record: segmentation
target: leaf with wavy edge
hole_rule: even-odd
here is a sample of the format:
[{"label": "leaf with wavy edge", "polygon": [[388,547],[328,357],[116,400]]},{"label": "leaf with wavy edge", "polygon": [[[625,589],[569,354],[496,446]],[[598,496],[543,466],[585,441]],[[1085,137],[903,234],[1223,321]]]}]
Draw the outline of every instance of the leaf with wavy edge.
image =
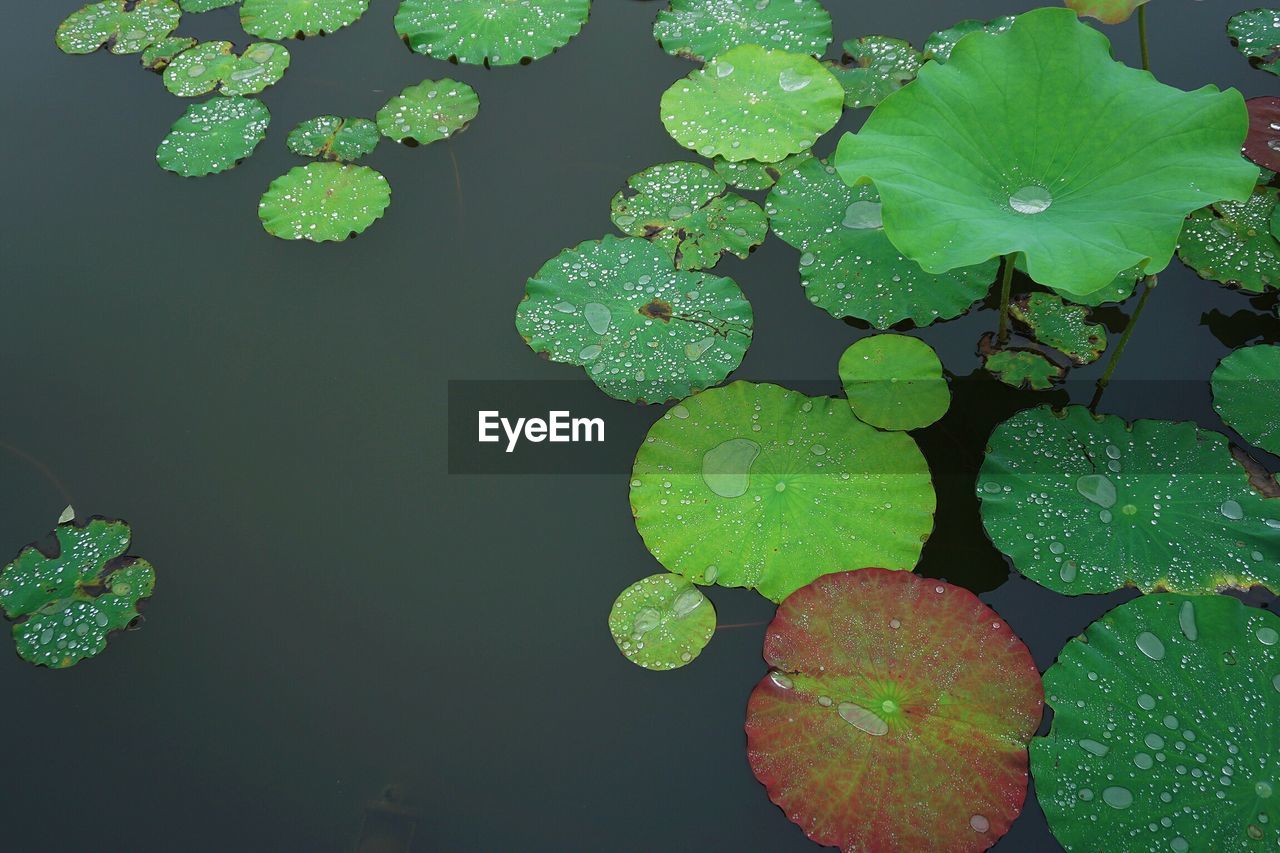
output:
[{"label": "leaf with wavy edge", "polygon": [[318,242],[345,240],[365,230],[382,216],[390,201],[390,187],[382,174],[366,166],[319,162],[295,167],[272,182],[259,203],[259,217],[266,231],[277,238]]},{"label": "leaf with wavy edge", "polygon": [[411,50],[438,59],[490,66],[524,64],[549,55],[576,36],[588,19],[591,0],[402,0],[394,20],[396,32]]},{"label": "leaf with wavy edge", "polygon": [[1178,247],[1178,254],[1181,260],[1203,278],[1239,287],[1248,292],[1259,293],[1269,288],[1280,287],[1280,242],[1270,233],[1272,220],[1280,198],[1280,190],[1259,186],[1248,199],[1242,202],[1223,201],[1194,212],[1186,221]]},{"label": "leaf with wavy edge", "polygon": [[929,426],[946,414],[951,402],[950,389],[944,376],[941,362],[933,348],[920,339],[906,335],[881,334],[862,338],[847,348],[840,358],[838,372],[852,411],[863,422],[884,430],[913,430]]},{"label": "leaf with wavy edge", "polygon": [[200,43],[176,55],[166,66],[163,73],[163,83],[170,93],[183,97],[192,97],[216,91],[228,96],[256,94],[279,81],[289,66],[291,58],[288,50],[282,45],[270,42],[255,42],[247,46],[240,55],[235,55],[233,43],[226,41],[212,41]]},{"label": "leaf with wavy edge", "polygon": [[1236,350],[1220,361],[1210,377],[1214,407],[1225,423],[1253,445],[1273,454],[1280,455],[1280,345],[1256,345]]},{"label": "leaf with wavy edge", "polygon": [[1228,21],[1227,32],[1232,42],[1255,68],[1280,75],[1280,10],[1258,8],[1236,14]]},{"label": "leaf with wavy edge", "polygon": [[653,31],[655,39],[664,50],[672,55],[705,61],[743,44],[752,44],[792,52],[820,56],[832,40],[831,16],[818,0],[671,0],[669,7],[658,12]]},{"label": "leaf with wavy edge", "polygon": [[246,32],[264,39],[278,40],[330,34],[357,21],[368,8],[369,0],[244,0],[240,12],[240,22]]},{"label": "leaf with wavy edge", "polygon": [[114,54],[127,54],[140,52],[150,45],[167,37],[178,25],[181,15],[178,5],[170,0],[137,0],[131,3],[126,0],[104,0],[104,2],[91,3],[72,13],[57,28],[55,42],[59,49],[68,54],[83,54],[92,53],[105,46]]},{"label": "leaf with wavy edge", "polygon": [[270,120],[269,109],[258,99],[216,96],[208,101],[190,105],[185,112],[174,124],[157,148],[156,159],[161,168],[186,177],[199,177],[228,170],[250,155],[265,136]]}]

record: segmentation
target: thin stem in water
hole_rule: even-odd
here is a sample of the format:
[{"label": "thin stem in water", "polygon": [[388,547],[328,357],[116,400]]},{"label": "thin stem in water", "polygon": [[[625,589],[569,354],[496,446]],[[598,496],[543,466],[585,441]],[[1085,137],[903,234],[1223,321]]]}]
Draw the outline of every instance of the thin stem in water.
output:
[{"label": "thin stem in water", "polygon": [[1009,306],[1011,290],[1011,285],[1014,267],[1014,260],[1017,253],[1011,253],[1004,256],[1002,272],[999,320],[997,342],[999,346],[1003,346],[1008,342],[1009,334]]},{"label": "thin stem in water", "polygon": [[1137,14],[1138,18],[1137,26],[1138,26],[1142,66],[1143,70],[1150,71],[1150,61],[1147,36],[1146,21],[1146,5],[1139,5]]},{"label": "thin stem in water", "polygon": [[1098,380],[1094,394],[1089,406],[1090,410],[1095,410],[1101,399],[1103,393],[1110,381],[1150,295],[1157,285],[1157,276],[1146,276],[1143,281],[1144,289],[1132,315],[1130,316],[1120,339],[1112,353],[1103,374]]}]

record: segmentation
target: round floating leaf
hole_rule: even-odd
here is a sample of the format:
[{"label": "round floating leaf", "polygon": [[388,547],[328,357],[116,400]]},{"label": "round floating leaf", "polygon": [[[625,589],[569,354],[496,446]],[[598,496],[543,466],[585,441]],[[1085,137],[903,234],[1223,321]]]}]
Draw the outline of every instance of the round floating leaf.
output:
[{"label": "round floating leaf", "polygon": [[812,154],[808,152],[799,152],[774,163],[764,163],[753,160],[746,160],[735,162],[719,157],[715,158],[713,164],[714,171],[731,186],[739,190],[758,191],[770,189],[782,175],[789,173],[802,163],[812,158]]},{"label": "round floating leaf", "polygon": [[914,567],[933,524],[935,497],[927,464],[914,441],[907,434],[880,432],[854,418],[845,400],[826,397],[812,398],[774,385],[738,382],[694,396],[673,407],[654,424],[636,457],[630,495],[637,527],[649,550],[667,569],[699,582],[752,588],[776,602],[820,575],[857,566],[875,565],[908,570]]},{"label": "round floating leaf", "polygon": [[264,39],[278,40],[328,34],[351,24],[360,18],[368,8],[368,0],[244,0],[240,13],[241,24],[246,32]]},{"label": "round floating leaf", "polygon": [[1280,74],[1280,10],[1260,8],[1235,14],[1228,22],[1227,32],[1232,42],[1254,67],[1275,74]]},{"label": "round floating leaf", "polygon": [[1108,24],[1117,24],[1128,20],[1139,6],[1143,5],[1149,0],[1065,0],[1065,5],[1082,17],[1087,16]]},{"label": "round floating leaf", "polygon": [[179,4],[184,12],[193,13],[201,13],[234,5],[240,2],[240,0],[179,0]]},{"label": "round floating leaf", "polygon": [[368,167],[334,163],[312,163],[294,168],[272,182],[259,203],[259,216],[266,232],[282,239],[305,239],[317,242],[344,240],[363,231],[382,216],[390,201],[390,187],[382,174]]},{"label": "round floating leaf", "polygon": [[1008,346],[997,348],[994,343],[994,336],[988,333],[979,342],[979,352],[983,360],[983,368],[1001,382],[1019,390],[1047,390],[1065,378],[1066,368],[1055,363],[1038,350]]},{"label": "round floating leaf", "polygon": [[510,65],[532,61],[546,56],[568,43],[581,29],[589,16],[590,0],[438,0],[402,0],[395,18],[395,31],[414,52],[457,62],[490,65]]},{"label": "round floating leaf", "polygon": [[994,34],[1003,33],[1012,27],[1015,19],[1011,16],[1002,16],[989,21],[969,20],[962,21],[950,28],[932,34],[925,42],[922,59],[943,63],[948,60],[953,49],[960,39],[972,33],[979,32]]},{"label": "round floating leaf", "polygon": [[929,426],[945,414],[950,404],[950,392],[936,352],[924,341],[905,335],[875,335],[858,340],[844,352],[839,362],[838,372],[852,411],[859,419],[875,427],[890,430],[911,430]]},{"label": "round floating leaf", "polygon": [[661,248],[643,239],[607,237],[565,250],[545,264],[528,282],[516,315],[517,330],[532,349],[554,361],[583,367],[591,379],[611,397],[636,402],[656,403],[679,398],[724,380],[739,364],[752,338],[753,310],[733,279],[672,269],[671,259]]},{"label": "round floating leaf", "polygon": [[614,602],[609,618],[609,626],[615,642],[624,655],[635,664],[653,670],[669,670],[689,664],[698,655],[711,639],[716,627],[716,616],[712,603],[689,581],[673,574],[657,574],[643,579],[631,585]]},{"label": "round floating leaf", "polygon": [[659,11],[654,27],[654,36],[660,46],[669,54],[705,61],[741,45],[750,44],[817,56],[822,54],[832,39],[832,26],[829,14],[818,0],[671,0],[670,8]]},{"label": "round floating leaf", "polygon": [[830,69],[845,90],[845,105],[850,108],[873,107],[890,94],[914,79],[922,61],[921,54],[905,41],[883,36],[870,36],[844,42],[843,46],[844,56],[840,63],[827,63]]},{"label": "round floating leaf", "polygon": [[375,122],[362,118],[354,118],[326,115],[316,117],[300,123],[289,133],[286,143],[290,151],[300,156],[340,161],[355,161],[371,153],[381,137]]},{"label": "round floating leaf", "polygon": [[189,37],[172,36],[160,40],[150,45],[142,52],[140,61],[144,68],[161,73],[176,56],[196,44],[196,39]]},{"label": "round floating leaf", "polygon": [[138,617],[137,602],[152,595],[155,570],[143,559],[125,556],[131,535],[126,523],[95,517],[82,526],[70,521],[59,523],[54,532],[59,550],[48,555],[35,544],[27,545],[0,573],[0,604],[11,621],[18,654],[30,663],[62,669],[104,651],[108,633],[126,628]]},{"label": "round floating leaf", "polygon": [[197,96],[218,90],[225,95],[246,95],[258,93],[279,81],[290,63],[289,51],[282,45],[266,42],[258,42],[248,45],[240,56],[234,55],[232,43],[227,41],[203,42],[179,54],[170,61],[164,71],[163,78],[166,88],[175,95],[186,97]]},{"label": "round floating leaf", "polygon": [[1056,295],[1036,292],[1017,299],[1010,306],[1011,315],[1027,327],[1035,340],[1062,353],[1078,365],[1087,364],[1097,360],[1108,344],[1105,327],[1088,322],[1088,308],[1066,304]]},{"label": "round floating leaf", "polygon": [[628,178],[628,186],[633,194],[617,193],[611,202],[611,217],[615,226],[628,235],[646,238],[661,246],[673,257],[678,268],[692,270],[712,268],[719,260],[722,252],[728,252],[745,259],[752,249],[764,241],[768,228],[764,212],[758,205],[735,194],[725,194],[726,183],[706,166],[687,162],[674,162],[651,167]]},{"label": "round floating leaf", "polygon": [[68,16],[59,26],[54,39],[60,50],[69,54],[88,54],[107,45],[113,54],[137,53],[168,36],[178,25],[181,15],[178,5],[170,0],[107,0],[87,5]]},{"label": "round floating leaf", "polygon": [[1031,764],[1040,803],[1054,835],[1067,851],[1108,849],[1166,851],[1275,849],[1280,815],[1277,719],[1280,714],[1280,617],[1226,596],[1141,596],[1114,609],[1069,643],[1043,677],[1048,702],[1054,710],[1051,732],[1031,742]]},{"label": "round floating leaf", "polygon": [[785,599],[768,629],[763,654],[772,671],[754,688],[748,704],[746,726],[749,762],[771,798],[813,841],[845,850],[981,851],[1005,834],[1021,810],[1027,790],[1027,743],[1043,715],[1043,694],[1039,674],[1026,647],[996,613],[963,588],[901,572],[867,568],[824,576]]},{"label": "round floating leaf", "polygon": [[271,118],[267,107],[256,99],[219,96],[203,103],[190,105],[182,117],[175,122],[157,149],[156,158],[160,167],[185,177],[197,177],[225,171],[249,156],[265,136]]},{"label": "round floating leaf", "polygon": [[[1250,473],[1233,457],[1225,437],[1187,422],[1139,420],[1131,425],[1116,416],[1093,416],[1082,406],[1070,406],[1060,413],[1045,406],[1021,411],[995,429],[977,482],[983,521],[994,544],[1011,558],[1016,569],[1032,580],[1064,594],[1103,593],[1131,584],[1146,592],[1161,590],[1196,592],[1260,584],[1274,591],[1280,589],[1280,501],[1262,497],[1250,481]],[[1275,486],[1269,475],[1253,472],[1266,487]]]},{"label": "round floating leaf", "polygon": [[936,320],[957,317],[985,295],[996,276],[998,261],[932,276],[897,251],[884,232],[880,199],[872,186],[849,187],[826,164],[812,158],[781,178],[765,204],[772,229],[783,241],[800,250],[800,275],[810,301],[836,317],[854,317],[881,329],[909,320],[922,327]]},{"label": "round floating leaf", "polygon": [[1250,443],[1271,453],[1280,455],[1280,345],[1257,345],[1236,350],[1221,361],[1213,372],[1211,381],[1214,407],[1225,422]]},{"label": "round floating leaf", "polygon": [[377,126],[383,135],[395,141],[413,145],[428,144],[448,137],[463,130],[478,113],[480,100],[470,85],[446,78],[438,81],[428,80],[406,88],[377,112]]},{"label": "round floating leaf", "polygon": [[1243,147],[1244,154],[1256,164],[1270,170],[1280,170],[1280,97],[1267,96],[1250,99],[1246,103],[1250,119],[1249,131]]},{"label": "round floating leaf", "polygon": [[973,34],[960,41],[946,64],[926,63],[913,84],[886,98],[857,134],[845,134],[836,153],[836,168],[849,184],[873,180],[885,203],[885,231],[901,252],[934,274],[1023,251],[1031,278],[1062,292],[1086,294],[1110,284],[1121,271],[1141,263],[1153,275],[1168,265],[1186,214],[1218,199],[1245,199],[1256,178],[1255,169],[1238,156],[1248,120],[1240,94],[1208,88],[1189,93],[1160,84],[1150,74],[1113,61],[1106,38],[1065,9],[1043,8],[1020,15],[1006,34]]},{"label": "round floating leaf", "polygon": [[1179,258],[1204,278],[1237,286],[1246,291],[1261,292],[1266,288],[1280,287],[1280,244],[1271,232],[1271,224],[1280,190],[1260,186],[1243,202],[1223,201],[1194,212],[1186,221],[1178,248]]},{"label": "round floating leaf", "polygon": [[768,163],[779,161],[788,155],[805,151],[838,121],[843,107],[843,89],[833,76],[813,57],[755,46],[744,45],[729,50],[668,88],[662,97],[660,110],[664,126],[673,138],[682,145],[707,157],[721,156],[734,162],[750,159]]}]

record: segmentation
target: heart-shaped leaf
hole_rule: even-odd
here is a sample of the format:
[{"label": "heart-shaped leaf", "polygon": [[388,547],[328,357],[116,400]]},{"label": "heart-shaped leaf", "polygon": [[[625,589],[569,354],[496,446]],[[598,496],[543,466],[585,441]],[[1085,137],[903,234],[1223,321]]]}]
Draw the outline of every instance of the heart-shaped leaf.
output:
[{"label": "heart-shaped leaf", "polygon": [[279,40],[329,34],[353,23],[361,17],[368,8],[369,0],[244,0],[240,12],[241,25],[247,33],[264,39]]},{"label": "heart-shaped leaf", "polygon": [[174,0],[105,0],[87,5],[68,16],[56,30],[55,42],[61,51],[71,54],[88,54],[106,46],[115,54],[139,53],[150,45],[167,37],[179,23],[181,12]]},{"label": "heart-shaped leaf", "polygon": [[218,90],[225,95],[245,95],[258,93],[280,80],[290,63],[290,54],[283,45],[267,42],[256,42],[247,46],[241,55],[234,54],[232,43],[227,41],[202,42],[177,55],[166,66],[163,75],[165,87],[173,94],[184,97],[193,97]]},{"label": "heart-shaped leaf", "polygon": [[1253,445],[1280,456],[1280,345],[1257,345],[1236,350],[1221,361],[1213,372],[1211,380],[1214,408],[1228,425]]},{"label": "heart-shaped leaf", "polygon": [[383,215],[390,202],[390,187],[382,174],[368,167],[335,163],[313,163],[295,167],[271,183],[259,203],[259,216],[266,231],[276,237],[295,240],[305,239],[316,242],[341,241],[362,232]]},{"label": "heart-shaped leaf", "polygon": [[671,0],[669,8],[659,11],[654,26],[654,36],[660,46],[670,54],[705,61],[740,45],[751,44],[791,52],[820,56],[833,39],[830,15],[818,0]]},{"label": "heart-shaped leaf", "polygon": [[691,662],[709,642],[715,632],[716,616],[712,604],[689,580],[673,574],[659,574],[644,578],[628,587],[615,601],[608,619],[611,633],[621,652],[633,663],[651,670],[668,670],[683,666]]},{"label": "heart-shaped leaf", "polygon": [[589,15],[591,0],[426,0],[402,0],[394,22],[396,32],[412,51],[440,59],[489,66],[523,64],[546,56],[568,43],[581,30]]},{"label": "heart-shaped leaf", "polygon": [[160,167],[185,177],[197,177],[225,171],[250,155],[265,136],[271,118],[267,107],[256,99],[218,96],[205,102],[189,106],[183,116],[176,121],[157,149],[156,158]]},{"label": "heart-shaped leaf", "polygon": [[910,336],[881,334],[859,339],[844,352],[839,362],[838,372],[852,411],[863,422],[885,430],[913,430],[928,426],[942,417],[950,406],[950,392],[937,354],[926,342]]}]

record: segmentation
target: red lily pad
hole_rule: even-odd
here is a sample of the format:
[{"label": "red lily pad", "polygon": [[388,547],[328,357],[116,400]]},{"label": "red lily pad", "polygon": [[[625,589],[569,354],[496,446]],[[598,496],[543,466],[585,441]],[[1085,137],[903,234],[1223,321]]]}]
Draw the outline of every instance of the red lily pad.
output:
[{"label": "red lily pad", "polygon": [[825,575],[790,595],[779,607],[765,637],[764,656],[772,669],[750,695],[746,724],[749,762],[773,801],[816,842],[849,851],[912,850],[981,851],[996,843],[1020,812],[1027,790],[1029,740],[1041,719],[1044,697],[1040,676],[1025,645],[996,614],[965,589],[905,572],[869,568]]},{"label": "red lily pad", "polygon": [[1256,164],[1273,171],[1280,171],[1280,97],[1266,96],[1246,100],[1249,117],[1249,129],[1243,147],[1244,155]]}]

